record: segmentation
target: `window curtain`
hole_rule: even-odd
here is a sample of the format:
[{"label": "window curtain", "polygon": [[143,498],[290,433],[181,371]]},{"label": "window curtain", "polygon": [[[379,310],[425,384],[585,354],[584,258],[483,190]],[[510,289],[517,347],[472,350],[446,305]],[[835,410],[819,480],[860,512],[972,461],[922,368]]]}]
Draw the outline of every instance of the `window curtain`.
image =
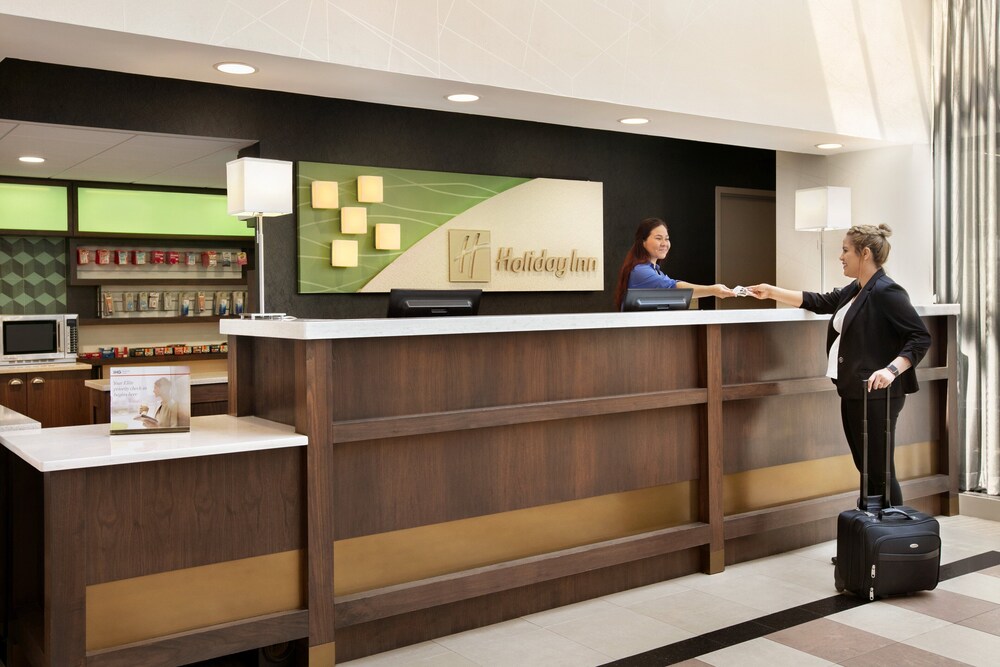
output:
[{"label": "window curtain", "polygon": [[1000,430],[998,373],[1000,361],[1000,304],[998,218],[998,131],[1000,72],[998,65],[998,0],[934,0],[934,102],[933,137],[935,184],[935,289],[940,301],[960,304],[959,329],[959,441],[962,490],[977,490],[1000,496]]}]

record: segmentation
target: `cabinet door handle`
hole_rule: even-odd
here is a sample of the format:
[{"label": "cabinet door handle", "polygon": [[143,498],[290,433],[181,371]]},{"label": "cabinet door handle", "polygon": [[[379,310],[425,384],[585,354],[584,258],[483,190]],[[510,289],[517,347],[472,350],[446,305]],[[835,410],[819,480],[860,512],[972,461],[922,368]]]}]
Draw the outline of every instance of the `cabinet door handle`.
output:
[{"label": "cabinet door handle", "polygon": [[8,384],[12,387],[17,387],[23,385],[23,381],[20,379],[14,378],[16,379],[11,379]]},{"label": "cabinet door handle", "polygon": [[41,377],[36,377],[32,378],[31,383],[35,385],[43,384],[45,383],[45,379]]}]

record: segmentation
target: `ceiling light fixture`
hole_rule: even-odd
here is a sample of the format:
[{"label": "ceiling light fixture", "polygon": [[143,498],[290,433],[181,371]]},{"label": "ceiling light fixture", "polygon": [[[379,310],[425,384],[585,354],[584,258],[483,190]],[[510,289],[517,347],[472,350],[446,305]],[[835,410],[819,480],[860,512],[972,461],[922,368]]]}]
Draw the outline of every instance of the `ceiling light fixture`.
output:
[{"label": "ceiling light fixture", "polygon": [[457,94],[452,94],[447,96],[446,99],[453,102],[458,102],[462,103],[473,102],[477,101],[481,98],[477,95],[469,93],[459,93]]},{"label": "ceiling light fixture", "polygon": [[248,64],[237,62],[222,62],[215,65],[213,67],[222,73],[242,75],[255,73],[258,70],[253,66]]},{"label": "ceiling light fixture", "polygon": [[838,149],[843,147],[843,145],[839,143],[822,143],[820,144],[816,144],[815,147],[822,150],[831,150]]},{"label": "ceiling light fixture", "polygon": [[44,163],[46,158],[35,156],[22,156],[18,158],[20,162],[31,163]]},{"label": "ceiling light fixture", "polygon": [[618,123],[629,125],[640,125],[648,123],[649,119],[641,117],[630,117],[626,118],[619,119]]}]

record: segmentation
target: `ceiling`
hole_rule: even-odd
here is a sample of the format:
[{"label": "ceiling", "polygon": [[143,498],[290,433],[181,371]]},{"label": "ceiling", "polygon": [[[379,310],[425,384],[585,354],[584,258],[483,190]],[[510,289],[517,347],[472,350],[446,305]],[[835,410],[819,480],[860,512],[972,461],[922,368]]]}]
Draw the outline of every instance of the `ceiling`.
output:
[{"label": "ceiling", "polygon": [[[256,142],[248,140],[194,137],[64,126],[0,120],[0,173],[7,176],[191,187],[225,188],[226,162],[235,159],[239,150]],[[18,157],[26,155],[43,156],[46,162],[38,164],[19,162]]]},{"label": "ceiling", "polygon": [[[534,121],[645,135],[670,137],[802,153],[821,153],[814,144],[836,141],[855,151],[892,145],[886,141],[621,105],[617,104],[450,81],[180,41],[0,14],[0,59],[6,57],[155,76],[403,106]],[[56,126],[0,119],[0,174],[17,176],[197,187],[224,187],[224,164],[256,139],[186,137],[117,130]],[[256,74],[242,77],[220,74],[211,65],[228,60],[251,62],[260,69]],[[459,106],[443,99],[457,90],[480,94],[481,101]],[[43,165],[24,165],[15,158],[28,153],[41,153],[47,160]],[[640,114],[652,122],[642,126],[624,126],[617,119]]]}]

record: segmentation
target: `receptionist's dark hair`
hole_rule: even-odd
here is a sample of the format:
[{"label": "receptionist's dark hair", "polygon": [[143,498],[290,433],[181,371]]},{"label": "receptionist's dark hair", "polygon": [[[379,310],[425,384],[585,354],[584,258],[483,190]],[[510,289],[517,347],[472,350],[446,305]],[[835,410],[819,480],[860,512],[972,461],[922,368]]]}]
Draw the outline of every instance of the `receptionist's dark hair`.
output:
[{"label": "receptionist's dark hair", "polygon": [[660,226],[667,227],[666,223],[658,218],[645,218],[636,229],[634,241],[623,262],[620,270],[615,295],[615,309],[620,310],[632,271],[636,265],[650,261],[649,253],[644,249],[644,243],[654,229]]}]

